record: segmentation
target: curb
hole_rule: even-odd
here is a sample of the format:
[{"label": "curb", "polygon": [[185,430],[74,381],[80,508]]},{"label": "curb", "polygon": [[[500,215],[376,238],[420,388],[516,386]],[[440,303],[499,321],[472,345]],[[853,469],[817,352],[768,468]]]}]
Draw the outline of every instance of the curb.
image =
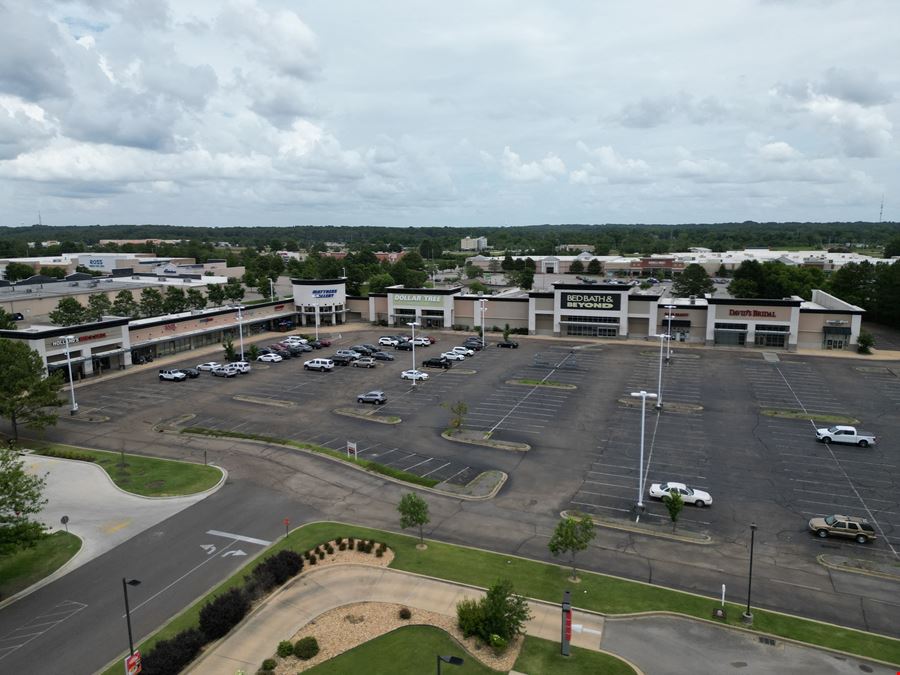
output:
[{"label": "curb", "polygon": [[68,573],[68,568],[72,566],[84,549],[84,540],[76,534],[68,533],[78,538],[81,543],[80,547],[71,558],[49,575],[33,583],[27,587],[8,597],[0,601],[0,610],[35,592],[44,586],[64,576]]},{"label": "curb", "polygon": [[276,399],[268,399],[249,395],[237,394],[231,397],[234,400],[273,407],[288,408],[295,407],[295,402],[291,401]]},{"label": "curb", "polygon": [[504,384],[520,386],[539,387],[551,389],[566,390],[576,390],[577,386],[572,384],[558,383],[527,382],[522,380],[511,379],[513,380],[506,380]]},{"label": "curb", "polygon": [[383,424],[393,425],[402,423],[402,418],[393,415],[394,419],[374,416],[376,408],[371,411],[361,412],[351,408],[337,408],[332,410],[333,413],[344,416],[351,417],[365,421]]},{"label": "curb", "polygon": [[[601,527],[661,538],[697,545],[710,545],[716,543],[709,535],[699,534],[697,539],[674,533],[661,532],[657,532],[622,523],[600,520],[591,515],[592,522]],[[562,511],[560,515],[564,518],[574,514],[572,512],[566,511]]]},{"label": "curb", "polygon": [[[667,412],[682,414],[691,414],[703,412],[704,407],[699,405],[674,402],[664,402],[660,409],[653,408],[653,411],[664,413]],[[642,404],[635,398],[621,398],[616,401],[622,405],[632,408],[640,408]]]},{"label": "curb", "polygon": [[531,446],[527,444],[501,441],[465,439],[449,435],[446,431],[441,433],[441,437],[447,440],[458,443],[472,445],[487,447],[513,452],[527,452],[531,450]]},{"label": "curb", "polygon": [[900,582],[900,573],[894,574],[850,567],[846,567],[828,562],[825,558],[830,554],[818,554],[816,558],[817,563],[829,569],[865,576],[869,576],[879,578]]}]

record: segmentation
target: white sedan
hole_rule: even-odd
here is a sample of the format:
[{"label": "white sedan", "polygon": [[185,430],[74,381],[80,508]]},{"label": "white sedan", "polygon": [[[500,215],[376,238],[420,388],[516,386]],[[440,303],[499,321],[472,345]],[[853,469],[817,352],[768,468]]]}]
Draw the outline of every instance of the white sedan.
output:
[{"label": "white sedan", "polygon": [[712,498],[707,492],[691,488],[682,483],[674,482],[666,483],[653,483],[650,488],[649,493],[652,498],[662,499],[674,491],[679,493],[686,504],[692,504],[699,507],[708,506],[712,505]]},{"label": "white sedan", "polygon": [[464,356],[471,356],[474,354],[474,350],[468,348],[463,346],[457,346],[449,350],[458,354],[462,354]]},{"label": "white sedan", "polygon": [[406,370],[401,373],[401,379],[416,380],[426,380],[430,377],[428,374],[422,371],[418,370]]},{"label": "white sedan", "polygon": [[202,371],[211,371],[222,366],[219,362],[208,362],[197,365],[196,369]]},{"label": "white sedan", "polygon": [[388,336],[383,336],[378,339],[378,344],[382,346],[395,346],[399,344],[399,340],[396,338]]},{"label": "white sedan", "polygon": [[410,341],[413,345],[418,346],[426,347],[431,345],[431,341],[426,337],[416,337]]},{"label": "white sedan", "polygon": [[444,358],[451,361],[461,361],[466,359],[465,355],[459,352],[449,351],[450,352],[445,352],[441,354],[441,358]]},{"label": "white sedan", "polygon": [[283,360],[281,356],[276,354],[269,353],[267,354],[263,354],[257,357],[257,361],[264,362],[271,362],[275,363],[280,362]]}]

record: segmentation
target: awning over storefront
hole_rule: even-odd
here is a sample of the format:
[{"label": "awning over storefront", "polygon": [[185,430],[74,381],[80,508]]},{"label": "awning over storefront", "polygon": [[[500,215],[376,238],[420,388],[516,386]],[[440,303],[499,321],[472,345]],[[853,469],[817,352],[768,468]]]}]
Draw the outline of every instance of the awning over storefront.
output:
[{"label": "awning over storefront", "polygon": [[851,335],[851,327],[824,326],[824,334],[829,335],[829,334],[836,335]]}]

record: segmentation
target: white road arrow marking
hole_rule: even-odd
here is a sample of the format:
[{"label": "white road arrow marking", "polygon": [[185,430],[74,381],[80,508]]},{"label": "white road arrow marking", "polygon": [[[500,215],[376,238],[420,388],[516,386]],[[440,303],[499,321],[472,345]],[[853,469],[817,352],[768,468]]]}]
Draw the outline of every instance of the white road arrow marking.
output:
[{"label": "white road arrow marking", "polygon": [[201,548],[205,550],[207,554],[207,555],[211,555],[215,553],[216,549],[216,545],[201,545]]},{"label": "white road arrow marking", "polygon": [[237,550],[227,551],[222,554],[222,557],[237,556],[246,556],[247,554],[241,550]]}]

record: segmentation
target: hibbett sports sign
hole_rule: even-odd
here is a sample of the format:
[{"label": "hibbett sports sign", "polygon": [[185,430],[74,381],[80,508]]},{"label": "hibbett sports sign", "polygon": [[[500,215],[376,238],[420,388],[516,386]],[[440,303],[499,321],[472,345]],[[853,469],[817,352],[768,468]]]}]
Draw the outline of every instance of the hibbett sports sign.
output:
[{"label": "hibbett sports sign", "polygon": [[584,293],[562,292],[560,295],[561,301],[560,305],[562,309],[577,310],[619,310],[621,306],[621,294],[613,293]]}]

